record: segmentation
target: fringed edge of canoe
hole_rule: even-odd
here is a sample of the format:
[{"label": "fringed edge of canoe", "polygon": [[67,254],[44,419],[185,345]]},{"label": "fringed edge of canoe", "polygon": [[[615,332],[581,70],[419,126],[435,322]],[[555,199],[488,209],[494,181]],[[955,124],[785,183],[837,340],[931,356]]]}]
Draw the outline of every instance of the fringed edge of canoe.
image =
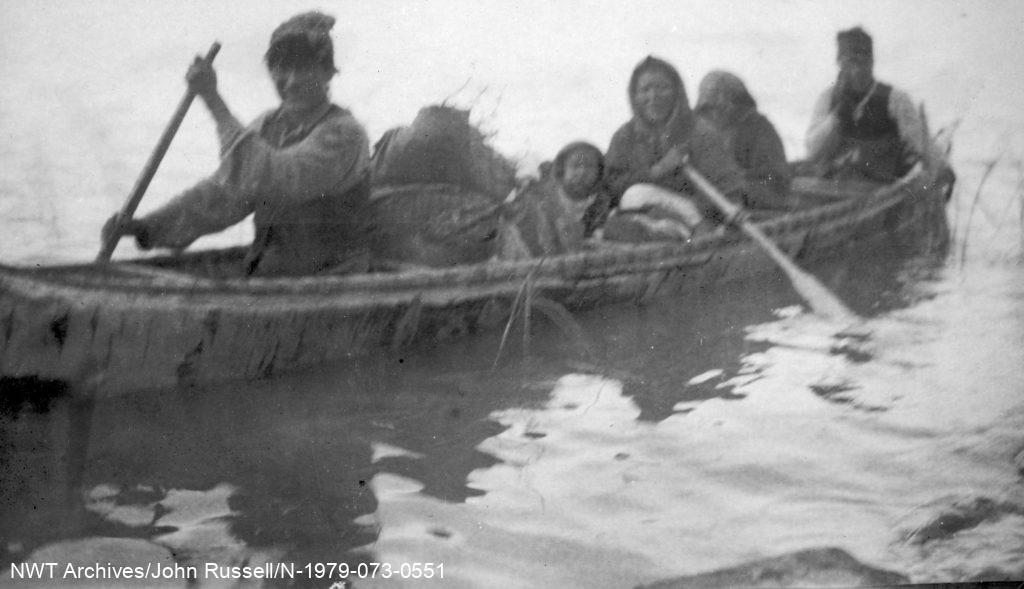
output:
[{"label": "fringed edge of canoe", "polygon": [[[92,265],[74,265],[46,268],[24,268],[0,266],[0,276],[21,293],[47,291],[51,296],[62,289],[69,289],[69,295],[81,296],[90,289],[102,292],[105,297],[119,292],[133,297],[157,297],[166,301],[178,296],[187,297],[192,304],[202,304],[203,298],[266,296],[290,297],[313,304],[316,298],[344,296],[357,305],[371,303],[371,298],[387,304],[412,298],[425,290],[450,291],[452,301],[499,294],[512,294],[532,271],[542,283],[563,283],[624,273],[652,271],[667,267],[700,264],[712,252],[741,241],[743,237],[733,231],[721,235],[707,235],[690,242],[666,242],[639,244],[617,244],[599,249],[546,258],[538,267],[538,260],[496,261],[444,268],[420,268],[403,271],[348,275],[319,275],[306,277],[209,279],[157,267],[166,257],[120,262],[103,271]],[[789,233],[812,231],[821,224],[839,226],[858,223],[895,205],[908,196],[926,192],[929,186],[917,184],[883,187],[871,194],[825,205],[763,221],[758,224],[766,235],[781,237]],[[205,257],[221,255],[221,249],[185,254],[184,258],[201,263]]]}]

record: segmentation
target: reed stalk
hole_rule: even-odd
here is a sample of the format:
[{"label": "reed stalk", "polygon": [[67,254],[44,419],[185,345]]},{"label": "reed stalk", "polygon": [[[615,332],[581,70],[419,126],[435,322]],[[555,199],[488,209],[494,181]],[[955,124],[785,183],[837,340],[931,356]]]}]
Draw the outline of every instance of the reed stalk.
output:
[{"label": "reed stalk", "polygon": [[534,284],[531,279],[527,285],[523,307],[523,327],[522,354],[524,358],[528,357],[530,354],[531,339],[532,307],[534,296]]},{"label": "reed stalk", "polygon": [[527,282],[530,278],[529,274],[527,279],[522,283],[518,292],[512,303],[510,310],[508,319],[502,335],[496,355],[492,364],[492,369],[496,369],[507,342],[512,326],[519,311],[519,307],[527,287]]},{"label": "reed stalk", "polygon": [[986,163],[985,168],[980,181],[970,208],[967,217],[964,227],[964,235],[961,248],[960,263],[961,268],[964,266],[969,242],[969,237],[973,215],[979,203],[983,189],[988,179],[996,166],[1002,157],[1002,153]]},{"label": "reed stalk", "polygon": [[[520,287],[512,303],[508,319],[494,360],[492,364],[492,369],[497,368],[499,362],[515,320],[520,311],[520,307],[525,304],[529,304],[529,297],[532,292],[535,274],[546,260],[546,256],[541,258],[533,268],[528,273]],[[524,327],[528,332],[529,328],[528,321],[524,312]],[[524,348],[528,345],[526,337],[524,335]]]},{"label": "reed stalk", "polygon": [[512,303],[508,319],[492,366],[492,370],[497,368],[512,328],[517,318],[521,314],[523,318],[523,328],[522,351],[524,358],[529,356],[532,340],[533,312],[538,311],[549,320],[568,338],[575,344],[592,360],[596,358],[595,352],[582,327],[564,306],[537,293],[535,276],[536,272],[546,258],[541,258],[540,262],[533,268],[521,285],[517,294]]},{"label": "reed stalk", "polygon": [[[1006,205],[995,218],[994,223],[994,233],[998,233],[1003,227],[1006,219],[1010,217],[1013,206],[1017,203],[1012,196],[1007,201]],[[1014,196],[1019,196],[1023,188],[1024,190],[1024,170],[1018,174],[1020,174],[1018,182],[1014,190]]]}]

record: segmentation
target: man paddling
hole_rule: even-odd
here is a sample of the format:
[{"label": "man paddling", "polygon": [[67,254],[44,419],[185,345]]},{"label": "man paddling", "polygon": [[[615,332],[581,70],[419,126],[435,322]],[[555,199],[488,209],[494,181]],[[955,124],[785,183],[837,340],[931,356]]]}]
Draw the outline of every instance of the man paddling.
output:
[{"label": "man paddling", "polygon": [[329,102],[329,84],[336,72],[330,31],[336,19],[318,12],[305,12],[286,21],[273,32],[265,61],[282,103],[245,127],[233,116],[218,91],[216,74],[210,64],[198,57],[185,76],[190,88],[203,100],[215,121],[221,148],[221,162],[215,173],[172,199],[166,205],[141,218],[126,221],[117,213],[103,226],[103,241],[116,235],[133,235],[141,248],[184,248],[203,235],[220,231],[254,214],[256,234],[245,261],[244,272],[251,275],[301,275],[327,270],[364,270],[368,262],[369,206],[369,141],[364,129],[347,110]]},{"label": "man paddling", "polygon": [[836,82],[820,96],[815,105],[811,124],[806,136],[808,158],[824,177],[890,182],[904,175],[925,152],[923,124],[918,110],[907,93],[876,80],[873,75],[873,39],[859,26],[837,34],[839,72]]}]

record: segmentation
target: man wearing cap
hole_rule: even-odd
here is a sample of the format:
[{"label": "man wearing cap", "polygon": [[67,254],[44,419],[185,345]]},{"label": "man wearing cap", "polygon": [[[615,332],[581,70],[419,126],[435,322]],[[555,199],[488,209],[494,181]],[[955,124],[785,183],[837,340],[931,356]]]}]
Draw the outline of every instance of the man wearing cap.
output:
[{"label": "man wearing cap", "polygon": [[123,234],[134,235],[140,247],[184,248],[203,235],[220,231],[254,213],[255,237],[243,266],[248,275],[299,275],[340,268],[362,269],[368,259],[369,142],[366,132],[349,111],[329,102],[329,84],[336,72],[330,31],[336,19],[318,12],[308,12],[289,19],[274,31],[264,59],[282,103],[244,127],[232,114],[218,92],[216,75],[211,66],[198,57],[187,72],[187,83],[201,97],[214,118],[221,147],[221,162],[215,173],[146,216],[119,225],[113,217],[104,228],[104,235],[120,227]]},{"label": "man wearing cap", "polygon": [[815,105],[811,124],[806,136],[808,158],[825,177],[890,182],[905,174],[924,152],[925,138],[920,114],[908,94],[876,80],[873,75],[873,50],[871,37],[859,26],[837,34],[839,72],[836,83],[820,96]]}]

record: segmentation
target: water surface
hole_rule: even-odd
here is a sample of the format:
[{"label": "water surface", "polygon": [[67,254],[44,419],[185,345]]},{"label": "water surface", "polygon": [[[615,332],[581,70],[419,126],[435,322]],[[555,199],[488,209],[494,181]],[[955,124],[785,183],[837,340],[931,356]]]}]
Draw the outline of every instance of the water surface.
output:
[{"label": "water surface", "polygon": [[[521,160],[526,171],[574,138],[605,145],[628,114],[624,87],[633,64],[650,52],[677,63],[692,94],[703,72],[722,66],[743,75],[796,158],[814,97],[833,77],[833,32],[860,23],[876,34],[877,73],[925,101],[934,128],[956,125],[953,160],[961,180],[949,210],[954,239],[945,252],[885,242],[811,269],[867,320],[869,341],[847,345],[834,339],[834,328],[807,314],[781,274],[713,289],[705,300],[605,307],[577,317],[590,340],[590,354],[551,325],[540,324],[526,359],[516,338],[500,368],[491,371],[498,333],[273,380],[86,402],[20,385],[6,389],[0,433],[0,550],[4,565],[29,561],[140,563],[170,558],[183,565],[333,562],[444,563],[444,587],[620,587],[726,567],[803,548],[837,546],[869,565],[902,573],[915,583],[1024,577],[1024,499],[1017,456],[1024,445],[1024,320],[1021,77],[1023,10],[1015,3],[640,2],[627,9],[594,2],[322,4],[340,18],[335,31],[341,74],[333,86],[336,100],[352,107],[374,139],[427,103],[447,99],[471,107],[500,150]],[[272,27],[305,4],[78,2],[3,3],[0,103],[0,260],[24,264],[91,260],[101,223],[123,201],[183,89],[181,76],[190,57],[218,38],[225,46],[217,61],[223,92],[240,118],[249,119],[275,102],[259,58]],[[187,117],[142,206],[147,211],[210,170],[217,149],[209,117],[198,108]],[[199,245],[244,242],[251,233],[243,224]],[[420,586],[393,578],[358,581],[357,586]],[[274,580],[266,586],[328,586],[327,581]],[[136,254],[126,240],[117,256]]]}]

